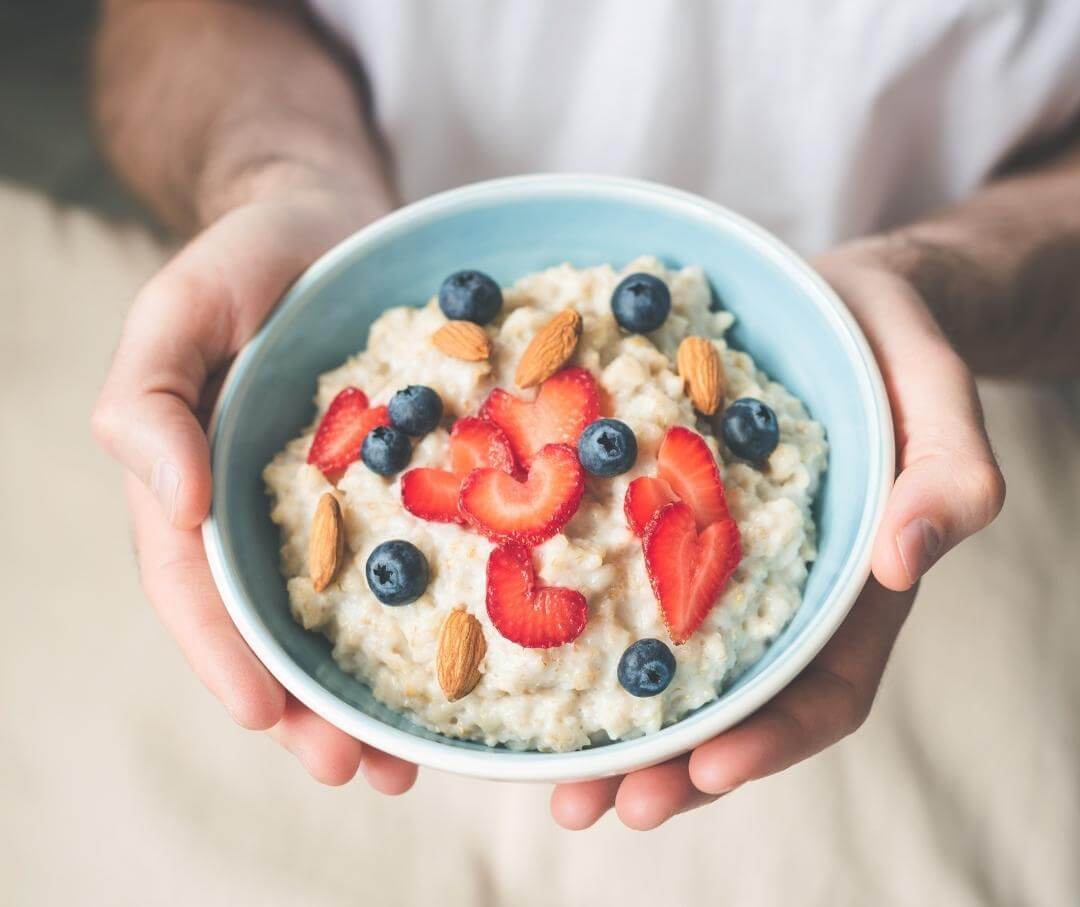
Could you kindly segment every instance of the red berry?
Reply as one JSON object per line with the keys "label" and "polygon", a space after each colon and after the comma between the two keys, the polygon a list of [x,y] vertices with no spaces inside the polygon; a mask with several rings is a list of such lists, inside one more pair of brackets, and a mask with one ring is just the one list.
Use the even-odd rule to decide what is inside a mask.
{"label": "red berry", "polygon": [[420,518],[435,522],[465,522],[458,509],[461,479],[454,473],[439,469],[429,468],[415,468],[404,473],[401,478],[401,493],[403,505],[407,511]]}
{"label": "red berry", "polygon": [[489,467],[513,474],[517,469],[510,444],[504,433],[494,424],[478,417],[462,417],[454,423],[451,433],[450,446],[451,470],[461,477],[465,477],[474,469]]}
{"label": "red berry", "polygon": [[652,515],[662,506],[677,499],[669,484],[662,479],[644,476],[632,481],[628,487],[624,501],[624,510],[629,528],[638,536],[641,536]]}
{"label": "red berry", "polygon": [[595,379],[585,368],[565,368],[542,383],[534,401],[526,401],[500,388],[494,389],[479,409],[482,417],[499,426],[505,434],[519,463],[525,466],[544,447],[550,444],[565,444],[574,449],[584,428],[599,417],[599,391]]}
{"label": "red berry", "polygon": [[589,617],[585,597],[578,591],[563,587],[538,587],[529,550],[517,543],[508,542],[492,550],[487,567],[487,608],[489,617],[496,628],[506,639],[528,648],[549,648],[571,642],[581,634]]}
{"label": "red berry", "polygon": [[698,534],[694,516],[687,503],[675,502],[663,506],[651,519],[645,530],[642,544],[648,574],[672,640],[677,645],[687,641],[715,604],[728,580],[740,562],[742,554],[738,528],[730,517],[715,522]]}
{"label": "red berry", "polygon": [[729,517],[724,488],[716,461],[702,436],[691,430],[680,426],[674,426],[667,431],[659,449],[657,463],[657,476],[666,481],[676,496],[690,506],[698,529],[702,530],[715,522]]}
{"label": "red berry", "polygon": [[411,513],[426,520],[438,522],[466,522],[457,507],[462,479],[475,469],[489,468],[515,473],[515,465],[508,441],[497,426],[475,417],[465,417],[455,421],[450,438],[450,455],[452,471],[430,468],[412,469],[403,474],[401,481],[402,504]]}
{"label": "red berry", "polygon": [[386,405],[369,408],[367,396],[356,387],[347,387],[336,395],[318,426],[306,461],[318,467],[329,481],[336,482],[351,463],[358,459],[361,446],[367,434],[374,428],[381,425],[388,426],[390,422]]}
{"label": "red berry", "polygon": [[562,443],[545,446],[534,458],[523,481],[499,470],[490,468],[474,470],[462,483],[459,506],[466,519],[480,531],[493,540],[514,540],[527,545],[536,545],[554,536],[577,511],[584,488],[584,474],[574,450]]}

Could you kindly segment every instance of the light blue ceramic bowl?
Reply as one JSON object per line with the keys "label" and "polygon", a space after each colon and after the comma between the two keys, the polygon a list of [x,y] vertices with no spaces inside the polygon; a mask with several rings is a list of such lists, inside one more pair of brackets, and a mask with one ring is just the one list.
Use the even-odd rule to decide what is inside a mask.
{"label": "light blue ceramic bowl", "polygon": [[[604,776],[650,765],[686,751],[746,717],[793,679],[826,642],[844,618],[868,574],[871,544],[893,476],[892,426],[881,378],[865,340],[841,302],[804,262],[761,228],[710,202],[654,184],[597,177],[533,176],[492,181],[444,193],[402,209],[341,243],[307,270],[233,366],[218,401],[212,436],[214,503],[203,533],[213,573],[231,617],[256,654],[293,695],[339,728],[386,751],[421,764],[476,776],[510,780],[570,780]],[[826,427],[831,449],[828,473],[818,500],[819,557],[812,567],[801,608],[764,657],[717,700],[656,734],[567,754],[515,752],[442,737],[422,729],[373,699],[368,688],[336,667],[325,638],[305,631],[292,620],[278,561],[279,542],[260,475],[265,463],[312,419],[316,377],[365,345],[369,324],[384,308],[425,303],[448,273],[466,267],[482,269],[504,285],[529,272],[567,261],[577,266],[624,263],[643,253],[656,254],[669,265],[702,265],[719,299],[738,318],[729,340],[752,353],[760,367],[791,389]]]}

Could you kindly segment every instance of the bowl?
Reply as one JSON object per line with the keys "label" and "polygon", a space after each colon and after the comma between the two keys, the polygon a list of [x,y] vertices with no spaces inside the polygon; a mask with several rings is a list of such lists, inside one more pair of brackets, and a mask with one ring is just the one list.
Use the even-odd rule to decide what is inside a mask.
{"label": "bowl", "polygon": [[[214,504],[202,530],[210,566],[228,612],[252,650],[290,693],[328,721],[367,744],[425,766],[491,779],[525,781],[584,780],[635,770],[681,754],[747,717],[792,680],[829,639],[847,613],[868,576],[871,547],[893,477],[893,429],[881,378],[864,336],[835,294],[800,258],[761,228],[714,203],[656,184],[591,176],[542,175],[499,179],[446,192],[407,206],[349,237],[314,263],[285,295],[275,312],[237,358],[220,392],[211,429]],[[481,269],[505,285],[530,272],[568,261],[576,266],[625,263],[643,253],[654,253],[669,266],[702,265],[720,301],[737,319],[728,340],[753,355],[761,368],[788,387],[825,426],[830,444],[830,464],[815,506],[820,552],[810,571],[801,606],[761,659],[715,700],[656,733],[566,753],[523,752],[440,736],[376,701],[367,686],[335,665],[327,639],[294,623],[279,563],[279,536],[260,474],[266,462],[313,419],[316,377],[363,347],[371,321],[385,308],[426,303],[447,274],[465,267]]]}

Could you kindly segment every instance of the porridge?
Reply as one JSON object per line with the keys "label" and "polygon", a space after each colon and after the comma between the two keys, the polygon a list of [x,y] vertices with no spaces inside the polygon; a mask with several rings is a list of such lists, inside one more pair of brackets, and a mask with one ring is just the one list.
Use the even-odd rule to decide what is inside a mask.
{"label": "porridge", "polygon": [[503,290],[479,272],[458,272],[425,307],[389,309],[372,324],[366,350],[318,378],[318,420],[277,455],[265,470],[293,615],[305,628],[327,635],[337,664],[369,685],[377,699],[439,733],[520,749],[562,751],[656,731],[707,702],[759,657],[796,611],[816,542],[811,507],[828,456],[824,432],[795,397],[723,340],[734,316],[714,308],[707,278],[696,266],[671,271],[650,256],[622,268],[560,266],[529,275]]}

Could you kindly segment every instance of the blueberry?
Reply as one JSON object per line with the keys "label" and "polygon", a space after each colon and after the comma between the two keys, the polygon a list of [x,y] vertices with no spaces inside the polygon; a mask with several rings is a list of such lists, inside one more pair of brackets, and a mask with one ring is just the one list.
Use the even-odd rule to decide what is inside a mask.
{"label": "blueberry", "polygon": [[755,398],[745,397],[736,400],[724,412],[721,421],[721,433],[725,444],[732,453],[743,459],[756,462],[764,461],[777,446],[779,439],[779,429],[774,411],[766,404]]}
{"label": "blueberry", "polygon": [[637,453],[637,444],[635,435],[629,426],[618,420],[606,418],[592,422],[583,430],[578,442],[578,458],[584,469],[597,476],[610,477],[626,472],[635,464]]}
{"label": "blueberry", "polygon": [[365,572],[368,585],[375,597],[384,604],[397,606],[413,602],[423,594],[429,582],[429,566],[426,558],[416,546],[405,540],[390,540],[380,544],[373,550],[366,563]]}
{"label": "blueberry", "polygon": [[412,436],[424,435],[434,429],[440,422],[443,412],[443,403],[437,392],[426,386],[411,385],[395,393],[388,404],[390,423],[400,431]]}
{"label": "blueberry", "polygon": [[484,273],[473,270],[464,270],[452,274],[444,280],[439,291],[439,306],[448,319],[470,321],[480,325],[487,324],[498,314],[503,302],[501,289],[493,279]]}
{"label": "blueberry", "polygon": [[646,333],[657,329],[666,319],[670,311],[671,301],[669,289],[663,281],[649,274],[643,273],[634,273],[623,279],[618,285],[612,295],[611,304],[614,315],[618,323],[625,329],[633,333]]}
{"label": "blueberry", "polygon": [[676,660],[668,646],[656,638],[646,638],[634,642],[625,650],[619,661],[617,672],[619,683],[631,694],[638,697],[649,697],[661,693],[670,683],[676,671]]}
{"label": "blueberry", "polygon": [[398,472],[406,466],[411,456],[411,446],[408,437],[398,429],[387,426],[377,426],[367,434],[361,446],[361,457],[366,466],[379,475],[388,476]]}

